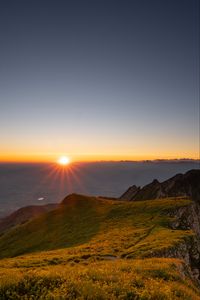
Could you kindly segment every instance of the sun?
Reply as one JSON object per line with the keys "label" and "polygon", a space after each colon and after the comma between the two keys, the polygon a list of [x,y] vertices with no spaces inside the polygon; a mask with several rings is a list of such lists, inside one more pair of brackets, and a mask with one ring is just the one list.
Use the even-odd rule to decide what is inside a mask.
{"label": "sun", "polygon": [[63,166],[68,165],[70,162],[70,158],[66,156],[62,156],[58,159],[57,163]]}

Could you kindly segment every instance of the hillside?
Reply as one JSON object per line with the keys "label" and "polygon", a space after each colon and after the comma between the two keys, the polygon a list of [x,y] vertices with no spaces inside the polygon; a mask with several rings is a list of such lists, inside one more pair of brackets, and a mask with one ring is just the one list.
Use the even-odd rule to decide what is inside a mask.
{"label": "hillside", "polygon": [[9,257],[37,251],[58,249],[80,245],[84,248],[90,246],[90,252],[95,254],[98,247],[98,255],[111,255],[115,257],[142,257],[151,255],[152,251],[158,251],[170,246],[191,236],[191,232],[183,230],[172,230],[169,226],[171,218],[169,215],[171,211],[190,205],[190,201],[184,198],[178,201],[171,199],[147,201],[143,201],[139,203],[122,202],[98,199],[98,198],[72,194],[64,199],[59,208],[42,215],[5,233],[0,239],[0,258]]}
{"label": "hillside", "polygon": [[[198,202],[184,196],[150,200],[132,201],[122,201],[72,194],[64,199],[57,208],[41,215],[6,231],[0,238],[0,299],[94,299],[143,299],[168,300],[175,299],[200,299],[200,207]],[[198,182],[194,180],[194,188],[198,189]]]}
{"label": "hillside", "polygon": [[46,205],[35,205],[23,207],[17,210],[8,216],[0,220],[0,234],[13,227],[24,223],[31,219],[36,217],[46,212],[53,210],[57,207],[57,204],[48,204]]}

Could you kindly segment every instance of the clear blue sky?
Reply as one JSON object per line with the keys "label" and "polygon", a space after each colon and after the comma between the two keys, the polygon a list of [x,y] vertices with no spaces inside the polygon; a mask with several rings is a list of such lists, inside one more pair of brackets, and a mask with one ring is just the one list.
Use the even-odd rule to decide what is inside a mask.
{"label": "clear blue sky", "polygon": [[111,159],[171,157],[198,157],[199,153],[198,143],[199,137],[199,94],[198,69],[199,63],[198,0],[126,0],[56,1],[29,1],[13,0],[0,2],[0,134],[1,160],[17,158],[22,159],[52,158],[60,154],[67,154],[77,159]]}

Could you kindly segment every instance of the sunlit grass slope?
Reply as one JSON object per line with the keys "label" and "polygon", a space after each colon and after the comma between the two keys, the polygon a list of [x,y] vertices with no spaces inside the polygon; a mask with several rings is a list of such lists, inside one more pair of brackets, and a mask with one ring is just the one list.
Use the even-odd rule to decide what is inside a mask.
{"label": "sunlit grass slope", "polygon": [[153,251],[169,247],[174,244],[191,235],[191,231],[175,230],[171,230],[168,226],[170,219],[167,213],[179,206],[187,206],[191,201],[184,199],[175,200],[168,199],[138,202],[123,202],[99,199],[94,197],[88,197],[74,194],[67,197],[63,202],[58,209],[45,214],[29,222],[12,229],[0,238],[0,257],[11,257],[31,252],[67,248],[65,251],[76,253],[74,246],[80,245],[77,251],[97,256],[100,255],[111,255],[115,257],[143,257],[147,256]]}
{"label": "sunlit grass slope", "polygon": [[169,212],[179,207],[189,206],[190,201],[186,199],[169,199],[135,202],[127,202],[108,200],[77,195],[70,195],[64,201],[59,208],[11,230],[1,237],[0,242],[0,299],[83,299],[91,300],[122,299],[135,299],[140,300],[151,299],[160,300],[165,299],[169,300],[176,299],[195,300],[200,298],[199,290],[187,275],[183,262],[176,259],[158,258],[150,258],[154,252],[158,252],[173,247],[185,239],[189,239],[193,233],[186,230],[172,230],[169,225],[170,220]]}
{"label": "sunlit grass slope", "polygon": [[[139,260],[127,260],[121,259],[114,261],[101,261],[72,263],[59,263],[46,266],[40,265],[33,267],[29,262],[29,256],[25,257],[0,261],[0,299],[3,300],[51,299],[56,299],[70,300],[75,299],[84,300],[108,300],[112,299],[137,300],[196,300],[200,299],[198,289],[190,279],[182,274],[184,267],[180,261],[174,259],[158,258]],[[22,266],[26,261],[26,267]]]}

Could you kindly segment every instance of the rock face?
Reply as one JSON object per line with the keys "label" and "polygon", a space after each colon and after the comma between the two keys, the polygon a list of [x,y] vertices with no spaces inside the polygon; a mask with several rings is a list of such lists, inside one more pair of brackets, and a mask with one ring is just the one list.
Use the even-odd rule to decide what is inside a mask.
{"label": "rock face", "polygon": [[184,260],[186,266],[191,278],[195,280],[200,285],[200,204],[193,202],[188,206],[179,208],[170,212],[169,216],[173,218],[169,225],[173,229],[192,230],[194,234],[193,234],[175,246],[169,249],[165,249],[157,253],[155,251],[152,256],[165,257],[169,257],[178,258]]}
{"label": "rock face", "polygon": [[192,234],[186,239],[182,241],[172,248],[152,253],[152,256],[161,257],[168,257],[179,258],[184,260],[187,270],[193,280],[200,284],[200,170],[191,170],[184,174],[178,174],[171,178],[161,183],[157,180],[153,180],[153,182],[147,185],[142,188],[134,186],[131,187],[119,198],[124,200],[135,201],[147,200],[170,197],[177,197],[177,202],[179,197],[185,196],[193,200],[189,206],[176,209],[169,213],[172,220],[169,225],[173,230],[179,229],[186,230],[191,230]]}
{"label": "rock face", "polygon": [[140,187],[138,187],[135,185],[131,186],[120,198],[121,199],[132,200],[133,197],[140,191]]}
{"label": "rock face", "polygon": [[195,201],[200,203],[200,170],[191,170],[184,174],[178,174],[171,178],[161,183],[157,180],[153,180],[153,182],[147,185],[142,188],[134,186],[130,187],[119,199],[134,201],[135,200],[139,201],[140,200],[148,200],[169,197],[173,197],[186,196],[191,198]]}
{"label": "rock face", "polygon": [[56,206],[57,208],[58,204],[46,204],[48,205],[44,205],[38,206],[40,205],[35,205],[24,207],[21,208],[14,212],[8,216],[0,220],[0,234],[4,233],[4,232],[13,227],[24,223],[31,219],[51,210],[56,209]]}

